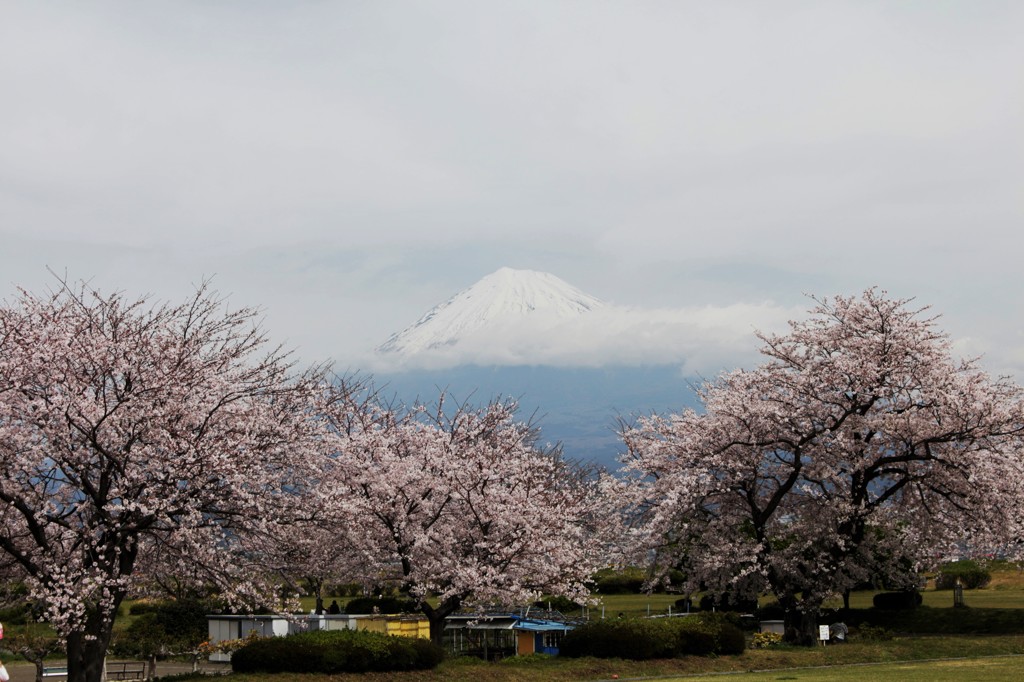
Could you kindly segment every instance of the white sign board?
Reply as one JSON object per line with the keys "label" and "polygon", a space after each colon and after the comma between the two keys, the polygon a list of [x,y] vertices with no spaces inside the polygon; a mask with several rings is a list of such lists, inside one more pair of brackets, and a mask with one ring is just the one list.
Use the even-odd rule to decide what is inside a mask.
{"label": "white sign board", "polygon": [[822,641],[828,641],[830,638],[830,629],[828,625],[819,625],[819,639]]}

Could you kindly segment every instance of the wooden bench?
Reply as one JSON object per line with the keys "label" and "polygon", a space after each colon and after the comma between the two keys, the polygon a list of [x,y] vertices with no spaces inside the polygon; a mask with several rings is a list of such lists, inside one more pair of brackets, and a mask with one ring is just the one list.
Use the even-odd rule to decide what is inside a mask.
{"label": "wooden bench", "polygon": [[[146,664],[143,662],[109,662],[105,664],[106,674],[106,679],[111,680],[144,680],[146,675]],[[66,677],[68,673],[68,666],[43,667],[43,677]]]}
{"label": "wooden bench", "polygon": [[105,664],[106,680],[144,680],[146,676],[146,664],[143,662],[109,662]]}

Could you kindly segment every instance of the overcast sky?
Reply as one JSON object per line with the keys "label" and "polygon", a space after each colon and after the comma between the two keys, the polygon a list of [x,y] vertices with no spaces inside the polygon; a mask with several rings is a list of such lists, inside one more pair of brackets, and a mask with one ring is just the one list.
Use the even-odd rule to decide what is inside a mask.
{"label": "overcast sky", "polygon": [[[206,276],[236,304],[263,307],[269,334],[311,361],[332,358],[340,368],[364,368],[371,349],[436,304],[502,265],[550,272],[604,301],[633,308],[709,310],[743,333],[811,304],[803,295],[855,294],[872,285],[932,306],[965,353],[984,353],[986,368],[1024,378],[1024,307],[1020,262],[1024,248],[1024,3],[1014,1],[688,2],[569,1],[128,2],[2,2],[0,15],[0,297],[12,300],[18,284],[37,291],[54,284],[46,267],[98,285],[178,301]],[[700,325],[691,325],[686,346],[701,355]]]}

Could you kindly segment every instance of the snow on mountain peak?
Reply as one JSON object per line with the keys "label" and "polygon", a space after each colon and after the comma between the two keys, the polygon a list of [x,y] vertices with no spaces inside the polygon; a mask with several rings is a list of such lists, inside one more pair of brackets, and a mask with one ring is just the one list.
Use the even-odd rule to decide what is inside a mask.
{"label": "snow on mountain peak", "polygon": [[602,302],[548,273],[503,267],[430,310],[413,325],[394,335],[377,348],[377,352],[410,357],[440,349],[451,349],[468,339],[491,335],[498,337],[507,331],[521,333],[524,328],[535,329],[539,334],[545,328],[576,319],[602,306]]}

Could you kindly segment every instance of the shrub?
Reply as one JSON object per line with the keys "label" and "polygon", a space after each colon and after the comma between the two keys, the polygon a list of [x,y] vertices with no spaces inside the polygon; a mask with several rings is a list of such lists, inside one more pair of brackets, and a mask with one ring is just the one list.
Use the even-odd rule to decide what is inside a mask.
{"label": "shrub", "polygon": [[137,616],[155,612],[159,607],[161,602],[156,600],[143,598],[134,602],[129,606],[128,611],[129,615]]}
{"label": "shrub", "polygon": [[884,592],[874,595],[873,600],[873,606],[878,609],[889,610],[909,610],[914,609],[922,604],[922,597],[920,593],[914,590],[906,590],[908,591],[888,592]]}
{"label": "shrub", "polygon": [[703,614],[698,621],[705,627],[711,628],[715,637],[715,647],[712,653],[725,655],[734,654],[740,654],[746,649],[746,638],[740,626],[740,617],[735,613],[721,613],[717,614]]}
{"label": "shrub", "polygon": [[674,601],[674,607],[677,612],[686,613],[692,611],[697,610],[697,605],[694,604],[692,598],[688,597],[683,597]]}
{"label": "shrub", "polygon": [[724,617],[689,617],[684,618],[607,620],[588,623],[567,633],[560,647],[560,654],[569,657],[592,656],[602,658],[620,658],[643,660],[691,655],[732,654],[743,652],[745,645],[744,634]]}
{"label": "shrub", "polygon": [[857,633],[859,637],[867,641],[888,641],[892,640],[894,636],[892,632],[884,627],[880,626],[873,626],[869,624],[864,624],[858,628]]}
{"label": "shrub", "polygon": [[6,623],[9,625],[23,625],[32,621],[32,605],[27,601],[23,601],[1,608],[0,609],[0,623]]}
{"label": "shrub", "polygon": [[567,633],[563,639],[559,650],[561,655],[571,657],[595,656],[601,658],[622,658],[640,660],[671,657],[675,655],[676,645],[675,633],[666,625],[671,621],[665,620],[637,619],[595,621],[588,623]]}
{"label": "shrub", "polygon": [[179,673],[171,675],[160,675],[161,682],[187,682],[195,680],[206,680],[208,673],[201,671],[191,672]]}
{"label": "shrub", "polygon": [[782,634],[774,632],[758,632],[753,635],[751,647],[757,649],[767,649],[782,643],[783,638]]}
{"label": "shrub", "polygon": [[940,569],[935,580],[935,590],[942,590],[951,589],[955,586],[958,578],[965,589],[974,589],[986,587],[991,582],[991,573],[973,560],[963,560],[944,564]]}
{"label": "shrub", "polygon": [[618,571],[610,569],[603,569],[595,574],[593,580],[597,591],[603,594],[616,594],[639,593],[643,592],[646,575],[642,570],[635,568],[627,568]]}
{"label": "shrub", "polygon": [[757,609],[755,613],[759,620],[785,620],[785,608],[776,600],[772,600]]}
{"label": "shrub", "polygon": [[374,613],[389,614],[414,612],[418,610],[415,601],[391,596],[381,597],[362,597],[353,599],[344,606],[345,613],[352,614],[370,614]]}
{"label": "shrub", "polygon": [[339,630],[302,633],[285,637],[273,637],[258,639],[245,645],[232,655],[232,667],[235,672],[260,672],[273,673],[284,672],[333,674],[345,672],[382,672],[432,669],[440,663],[444,654],[440,647],[425,639],[394,636],[367,631]]}
{"label": "shrub", "polygon": [[558,596],[554,597],[547,597],[533,604],[534,608],[559,611],[563,613],[567,613],[580,610],[583,606],[564,596]]}
{"label": "shrub", "polygon": [[[173,600],[164,602],[141,602],[145,607],[138,616],[125,630],[117,632],[112,643],[114,653],[125,656],[150,656],[159,654],[178,653],[193,650],[208,637],[208,626],[206,616],[210,609],[205,602],[193,600]],[[131,612],[136,613],[133,605]]]}

